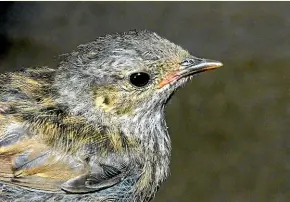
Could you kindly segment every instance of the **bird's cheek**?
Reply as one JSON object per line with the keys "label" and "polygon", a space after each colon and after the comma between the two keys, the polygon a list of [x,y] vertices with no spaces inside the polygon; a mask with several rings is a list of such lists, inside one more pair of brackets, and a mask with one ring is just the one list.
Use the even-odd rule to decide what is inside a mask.
{"label": "bird's cheek", "polygon": [[96,109],[102,109],[106,112],[109,112],[113,110],[114,108],[114,101],[109,98],[108,96],[104,95],[105,96],[102,95],[95,97],[95,105]]}
{"label": "bird's cheek", "polygon": [[100,95],[95,97],[95,105],[96,109],[101,109],[108,113],[112,114],[123,115],[132,113],[133,110],[135,105],[131,102],[130,98],[126,99],[126,96],[123,96],[115,94],[112,94],[108,95]]}
{"label": "bird's cheek", "polygon": [[98,110],[102,109],[103,110],[106,112],[110,112],[114,111],[115,107],[120,99],[120,94],[118,90],[119,89],[114,88],[114,86],[101,86],[103,87],[98,87],[94,88],[93,93],[94,91],[94,98],[93,96],[94,102],[94,107]]}

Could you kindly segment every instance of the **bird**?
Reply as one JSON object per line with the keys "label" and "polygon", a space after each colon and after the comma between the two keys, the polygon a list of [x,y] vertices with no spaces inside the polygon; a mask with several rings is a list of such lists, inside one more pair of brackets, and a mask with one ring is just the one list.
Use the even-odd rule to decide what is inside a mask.
{"label": "bird", "polygon": [[88,43],[79,45],[73,51],[60,55],[60,61],[55,69],[44,66],[25,68],[17,71],[0,73],[0,201],[82,201],[111,202],[146,202],[152,200],[160,187],[168,177],[170,168],[171,142],[165,119],[165,107],[174,93],[199,73],[215,69],[223,65],[221,62],[197,57],[192,55],[186,50],[152,31],[144,30],[133,30],[125,32],[109,34],[99,37]]}

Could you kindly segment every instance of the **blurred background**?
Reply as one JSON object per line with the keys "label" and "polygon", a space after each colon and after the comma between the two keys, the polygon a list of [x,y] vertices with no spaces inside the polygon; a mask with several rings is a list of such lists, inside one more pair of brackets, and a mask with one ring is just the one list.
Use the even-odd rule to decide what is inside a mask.
{"label": "blurred background", "polygon": [[290,2],[284,2],[25,2],[0,2],[0,72],[12,71],[23,67],[42,66],[56,67],[59,54],[69,52],[79,44],[89,42],[99,36],[109,33],[122,32],[134,29],[149,29],[189,50],[193,55],[218,60],[224,62],[224,68],[198,75],[192,82],[177,93],[167,107],[167,119],[173,146],[171,176],[157,194],[155,202],[246,202],[282,202],[290,201],[290,55]]}

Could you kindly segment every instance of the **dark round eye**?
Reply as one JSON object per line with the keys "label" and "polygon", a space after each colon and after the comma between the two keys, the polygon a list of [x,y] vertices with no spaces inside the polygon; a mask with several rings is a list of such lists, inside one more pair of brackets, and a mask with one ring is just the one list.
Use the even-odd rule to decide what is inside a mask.
{"label": "dark round eye", "polygon": [[132,73],[129,78],[130,82],[135,86],[139,87],[143,87],[145,86],[149,83],[150,79],[150,75],[148,73],[142,72],[135,72],[137,73]]}

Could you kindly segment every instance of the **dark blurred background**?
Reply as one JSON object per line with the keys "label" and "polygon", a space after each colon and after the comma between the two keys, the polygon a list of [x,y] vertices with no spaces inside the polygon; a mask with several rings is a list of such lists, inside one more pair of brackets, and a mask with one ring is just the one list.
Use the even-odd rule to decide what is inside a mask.
{"label": "dark blurred background", "polygon": [[290,201],[290,60],[290,2],[145,2],[0,2],[0,72],[10,71],[24,67],[40,65],[56,66],[59,54],[71,51],[79,44],[88,42],[105,33],[121,32],[133,29],[150,29],[189,50],[193,55],[223,61],[224,68],[197,76],[193,81],[175,95],[167,108],[167,118],[173,145],[171,176],[157,195],[155,202],[246,202],[285,202]]}

